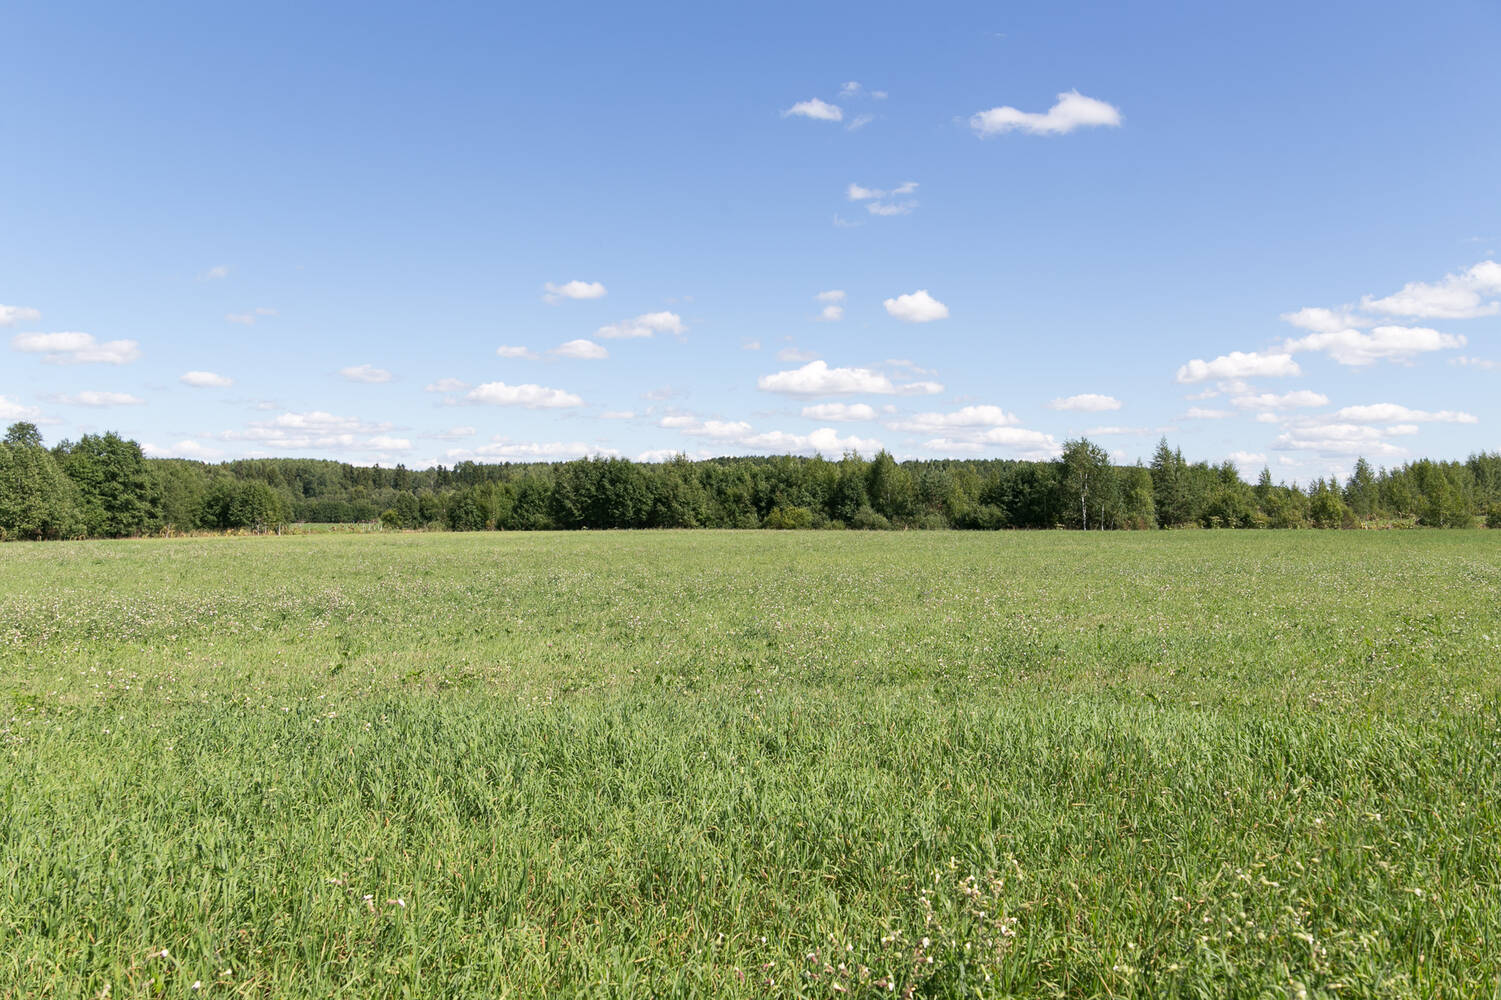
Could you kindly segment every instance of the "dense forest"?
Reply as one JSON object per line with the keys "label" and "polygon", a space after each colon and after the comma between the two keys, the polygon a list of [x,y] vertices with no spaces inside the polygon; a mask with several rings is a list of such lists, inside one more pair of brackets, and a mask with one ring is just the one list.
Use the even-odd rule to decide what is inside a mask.
{"label": "dense forest", "polygon": [[1266,468],[1249,484],[1232,463],[1189,462],[1162,440],[1149,465],[1115,466],[1101,447],[1087,440],[1069,441],[1056,461],[930,460],[897,462],[885,451],[867,458],[739,457],[646,464],[604,457],[557,463],[460,464],[423,470],[370,467],[313,459],[253,459],[220,463],[146,458],[138,444],[107,432],[47,448],[34,424],[16,423],[0,445],[0,539],[119,537],[198,531],[272,531],[294,522],[377,523],[393,529],[506,530],[634,528],[744,528],[963,529],[1332,528],[1404,523],[1438,527],[1501,527],[1501,453],[1477,453],[1464,462],[1421,460],[1382,470],[1360,458],[1346,482],[1319,478],[1304,486],[1274,483]]}

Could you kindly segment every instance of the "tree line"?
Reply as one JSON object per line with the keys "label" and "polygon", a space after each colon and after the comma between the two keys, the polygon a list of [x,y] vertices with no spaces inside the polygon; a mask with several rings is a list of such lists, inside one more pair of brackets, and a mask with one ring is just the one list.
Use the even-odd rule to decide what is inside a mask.
{"label": "tree line", "polygon": [[217,463],[145,457],[139,445],[112,432],[46,446],[34,424],[16,423],[0,444],[0,539],[119,537],[191,531],[271,531],[293,522],[379,522],[389,528],[434,528],[460,531],[624,528],[961,529],[1340,528],[1381,521],[1443,527],[1501,526],[1501,452],[1479,453],[1462,462],[1423,459],[1379,470],[1361,457],[1345,482],[1320,477],[1305,485],[1274,482],[1268,469],[1248,483],[1233,463],[1189,462],[1163,439],[1148,464],[1115,465],[1100,446],[1085,439],[1068,442],[1057,460],[896,460],[883,450],[871,458],[737,457],[644,464],[617,458],[592,458],[556,463],[461,463],[421,470],[365,466],[315,459],[250,459]]}

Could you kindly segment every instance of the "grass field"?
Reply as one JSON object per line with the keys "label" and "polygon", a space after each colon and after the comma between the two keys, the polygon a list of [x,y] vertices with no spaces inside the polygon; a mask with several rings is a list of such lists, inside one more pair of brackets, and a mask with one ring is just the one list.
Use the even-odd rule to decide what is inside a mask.
{"label": "grass field", "polygon": [[356,535],[5,545],[0,559],[0,996],[832,996],[1495,997],[1501,944],[1501,531],[1381,533],[651,533]]}

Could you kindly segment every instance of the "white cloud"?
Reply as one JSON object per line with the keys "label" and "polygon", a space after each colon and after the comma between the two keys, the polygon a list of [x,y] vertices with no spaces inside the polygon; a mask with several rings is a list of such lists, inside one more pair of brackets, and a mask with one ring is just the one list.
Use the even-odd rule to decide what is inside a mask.
{"label": "white cloud", "polygon": [[822,360],[811,362],[798,369],[785,371],[759,377],[756,384],[760,390],[796,396],[844,395],[861,393],[885,395],[916,394],[935,394],[943,391],[943,386],[933,382],[917,382],[898,385],[885,375],[866,368],[831,368]]}
{"label": "white cloud", "polygon": [[120,405],[143,405],[145,400],[130,394],[110,391],[94,391],[86,390],[70,395],[60,395],[55,398],[58,403],[94,407],[104,407]]}
{"label": "white cloud", "polygon": [[[383,435],[392,428],[389,423],[378,423],[332,414],[325,411],[285,412],[268,421],[253,422],[244,430],[227,431],[217,436],[227,441],[253,442],[270,452],[320,450],[378,452],[389,450],[390,443],[403,440]],[[360,437],[371,434],[378,435],[373,438]]]}
{"label": "white cloud", "polygon": [[839,453],[852,450],[878,450],[881,442],[852,436],[842,436],[832,428],[820,428],[805,435],[781,431],[756,432],[747,421],[705,420],[689,413],[677,413],[661,418],[658,425],[666,429],[677,430],[686,435],[708,439],[722,446],[732,445],[757,451],[785,453]]}
{"label": "white cloud", "polygon": [[1286,341],[1282,347],[1286,352],[1322,351],[1338,363],[1349,366],[1366,366],[1382,360],[1403,362],[1421,353],[1463,347],[1467,342],[1463,336],[1446,334],[1429,328],[1393,326],[1377,326],[1367,333],[1354,329],[1317,333]]}
{"label": "white cloud", "polygon": [[1301,374],[1301,370],[1288,353],[1267,354],[1235,351],[1207,362],[1200,359],[1195,359],[1180,367],[1176,375],[1176,381],[1180,383],[1194,383],[1213,378],[1230,379],[1265,377],[1295,376]]}
{"label": "white cloud", "polygon": [[921,433],[935,433],[963,428],[988,428],[1012,426],[1020,422],[1015,415],[993,405],[970,405],[949,413],[933,412],[918,413],[903,420],[891,422],[887,426],[894,430]]}
{"label": "white cloud", "polygon": [[1308,390],[1297,390],[1278,395],[1270,393],[1249,394],[1232,397],[1231,403],[1238,408],[1251,410],[1272,411],[1323,406],[1328,404],[1329,400],[1325,395]]}
{"label": "white cloud", "polygon": [[1232,415],[1230,411],[1197,407],[1190,407],[1181,417],[1185,419],[1221,419],[1226,418]]}
{"label": "white cloud", "polygon": [[854,404],[836,403],[822,403],[803,407],[800,413],[803,417],[816,420],[841,422],[860,421],[871,421],[877,419],[877,413],[871,406],[861,403]]}
{"label": "white cloud", "polygon": [[875,114],[863,113],[855,116],[845,128],[849,131],[855,131],[864,127],[875,120]]}
{"label": "white cloud", "polygon": [[473,436],[477,431],[477,427],[464,425],[450,427],[442,431],[425,434],[424,437],[440,440],[457,440]]}
{"label": "white cloud", "polygon": [[846,293],[838,288],[817,293],[815,299],[826,304],[820,313],[820,319],[826,321],[837,321],[843,318],[844,308],[840,303],[846,298]]}
{"label": "white cloud", "polygon": [[1027,113],[1010,106],[999,107],[977,113],[970,118],[969,123],[978,136],[985,137],[1017,130],[1039,135],[1064,134],[1081,127],[1107,126],[1114,127],[1121,125],[1120,111],[1108,103],[1071,91],[1059,94],[1056,103],[1046,113]]}
{"label": "white cloud", "polygon": [[507,345],[503,345],[497,348],[496,354],[501,357],[513,359],[519,359],[536,360],[539,356],[528,348],[523,346]]}
{"label": "white cloud", "polygon": [[656,333],[668,333],[681,335],[687,332],[687,328],[678,314],[670,311],[661,311],[641,315],[633,319],[601,327],[597,332],[597,336],[606,339],[650,338]]}
{"label": "white cloud", "polygon": [[743,350],[752,351],[759,351],[762,346],[761,342],[757,339],[743,341],[741,346]]}
{"label": "white cloud", "polygon": [[89,363],[126,364],[140,357],[137,340],[117,340],[99,343],[91,334],[75,332],[53,333],[28,333],[15,335],[11,342],[13,349],[28,353],[41,353],[45,363],[62,364]]}
{"label": "white cloud", "polygon": [[851,98],[859,96],[863,93],[863,87],[858,81],[848,81],[841,86],[839,96],[842,98]]}
{"label": "white cloud", "polygon": [[715,440],[726,441],[738,441],[750,435],[753,427],[745,421],[702,420],[690,414],[674,414],[662,418],[658,425],[664,428],[677,430],[686,435],[707,437]]}
{"label": "white cloud", "polygon": [[916,200],[906,202],[871,202],[867,204],[867,211],[873,215],[885,217],[910,214],[917,205]]}
{"label": "white cloud", "polygon": [[1123,404],[1117,399],[1107,395],[1087,393],[1063,398],[1057,398],[1047,404],[1048,408],[1055,410],[1087,412],[1098,412],[1119,410]]}
{"label": "white cloud", "polygon": [[585,339],[576,339],[563,343],[550,352],[561,357],[584,360],[600,360],[609,358],[607,349],[592,341]]}
{"label": "white cloud", "polygon": [[[680,449],[650,449],[637,454],[635,461],[639,463],[648,463],[655,464],[672,461],[681,455],[686,454]],[[706,454],[699,457],[711,457]]]}
{"label": "white cloud", "polygon": [[847,188],[847,196],[850,201],[872,200],[911,194],[920,186],[916,181],[906,181],[892,189],[882,189],[866,188],[856,183],[850,183]]}
{"label": "white cloud", "polygon": [[1265,453],[1242,451],[1232,451],[1225,457],[1240,469],[1247,469],[1266,465],[1266,457]]}
{"label": "white cloud", "polygon": [[258,318],[269,317],[275,317],[279,315],[276,309],[268,307],[258,307],[245,313],[233,314],[227,314],[225,318],[228,322],[241,325],[251,326],[255,324]]}
{"label": "white cloud", "polygon": [[907,322],[921,323],[943,319],[949,316],[948,306],[931,297],[925,288],[912,293],[885,300],[883,304],[889,315]]}
{"label": "white cloud", "polygon": [[1273,447],[1281,451],[1314,451],[1325,457],[1372,455],[1387,457],[1404,454],[1405,450],[1384,439],[1391,433],[1408,433],[1408,427],[1386,429],[1350,423],[1325,423],[1309,422],[1279,435]]}
{"label": "white cloud", "polygon": [[340,375],[348,381],[369,384],[377,384],[389,382],[394,378],[391,372],[368,364],[362,364],[355,366],[347,367],[340,370]]}
{"label": "white cloud", "polygon": [[41,319],[41,312],[35,308],[4,305],[0,305],[0,327],[12,326],[22,322],[35,322]]}
{"label": "white cloud", "polygon": [[584,401],[577,395],[558,389],[539,386],[534,384],[508,385],[503,382],[490,382],[478,386],[469,392],[465,398],[473,402],[497,405],[515,405],[531,409],[544,408],[566,408],[582,406]]}
{"label": "white cloud", "polygon": [[157,458],[184,458],[204,460],[211,460],[222,456],[223,452],[219,449],[204,445],[194,440],[189,439],[180,441],[168,447],[160,447],[150,443],[142,443],[142,450],[147,456]]}
{"label": "white cloud", "polygon": [[196,370],[183,373],[179,378],[180,383],[199,388],[220,387],[226,387],[233,384],[233,379],[213,372]]}
{"label": "white cloud", "polygon": [[1391,315],[1423,318],[1460,319],[1501,314],[1501,302],[1484,300],[1501,294],[1501,262],[1487,260],[1479,262],[1462,273],[1448,275],[1437,283],[1411,282],[1392,295],[1381,298],[1363,297],[1361,306],[1370,311]]}
{"label": "white cloud", "polygon": [[601,298],[607,295],[606,287],[601,282],[587,282],[579,280],[572,280],[562,284],[547,282],[544,286],[544,300],[550,303],[555,303],[564,299],[577,300],[588,300]]}
{"label": "white cloud", "polygon": [[1004,447],[1018,452],[1024,457],[1044,458],[1056,455],[1059,451],[1056,440],[1049,434],[1017,427],[995,427],[971,435],[953,435],[931,439],[924,442],[924,447],[932,451],[943,452],[966,451],[974,452],[983,450],[987,447]]}
{"label": "white cloud", "polygon": [[450,377],[439,379],[425,386],[425,391],[431,392],[452,393],[464,391],[470,388],[470,384],[462,380]]}
{"label": "white cloud", "polygon": [[375,436],[368,439],[365,447],[383,451],[403,451],[412,449],[409,439],[389,436]]}
{"label": "white cloud", "polygon": [[27,406],[0,394],[0,420],[13,421],[35,421],[40,415],[40,411],[37,407]]}
{"label": "white cloud", "polygon": [[352,417],[338,416],[325,411],[292,412],[288,411],[279,415],[268,422],[259,422],[252,424],[252,428],[280,430],[304,430],[324,433],[337,431],[348,432],[375,432],[389,429],[389,423],[371,423]]}
{"label": "white cloud", "polygon": [[226,265],[218,265],[210,268],[200,275],[200,280],[208,281],[211,280],[221,280],[227,278],[231,270]]}
{"label": "white cloud", "polygon": [[1335,415],[1338,419],[1359,423],[1416,423],[1427,422],[1472,424],[1478,422],[1478,418],[1466,412],[1449,410],[1433,411],[1416,410],[1395,403],[1381,403],[1343,407]]}
{"label": "white cloud", "polygon": [[617,456],[619,451],[602,448],[582,442],[515,442],[505,438],[498,438],[492,443],[468,449],[451,449],[446,452],[446,457],[452,461],[477,460],[551,461],[556,460],[568,460],[593,456]]}
{"label": "white cloud", "polygon": [[1473,367],[1482,370],[1494,370],[1501,366],[1497,361],[1465,356],[1457,356],[1449,360],[1449,364],[1464,367]]}
{"label": "white cloud", "polygon": [[835,121],[842,121],[843,113],[840,107],[825,102],[815,97],[806,101],[799,102],[782,112],[782,117],[799,116],[818,120]]}
{"label": "white cloud", "polygon": [[777,355],[778,360],[786,362],[803,362],[816,360],[818,356],[816,353],[802,350],[795,347],[788,347],[779,351]]}
{"label": "white cloud", "polygon": [[835,428],[823,427],[804,435],[780,431],[763,432],[741,439],[737,443],[754,450],[776,453],[837,455],[854,451],[870,453],[881,450],[882,445],[879,440],[852,436],[841,436]]}
{"label": "white cloud", "polygon": [[1280,318],[1292,325],[1318,333],[1332,333],[1358,326],[1370,324],[1357,318],[1347,309],[1333,310],[1320,307],[1305,307],[1295,312],[1283,313]]}
{"label": "white cloud", "polygon": [[619,411],[605,411],[600,413],[600,417],[604,419],[617,420],[633,419],[636,415],[635,411],[627,410]]}
{"label": "white cloud", "polygon": [[1089,428],[1084,432],[1089,437],[1099,436],[1148,434],[1150,428],[1114,425],[1107,425]]}

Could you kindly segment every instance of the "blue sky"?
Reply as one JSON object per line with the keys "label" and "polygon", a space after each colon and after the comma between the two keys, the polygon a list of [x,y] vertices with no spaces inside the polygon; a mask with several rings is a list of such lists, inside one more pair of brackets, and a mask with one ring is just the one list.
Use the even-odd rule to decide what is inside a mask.
{"label": "blue sky", "polygon": [[110,428],[147,443],[151,454],[209,458],[297,455],[408,465],[607,454],[642,457],[889,449],[898,456],[1038,457],[1085,433],[1126,461],[1148,456],[1162,434],[1189,455],[1303,482],[1367,456],[1381,465],[1496,448],[1501,399],[1501,139],[1494,102],[1501,6],[1485,4],[1070,5],[549,5],[525,12],[515,5],[12,5],[0,81],[7,148],[0,165],[0,421],[36,419],[50,441]]}

